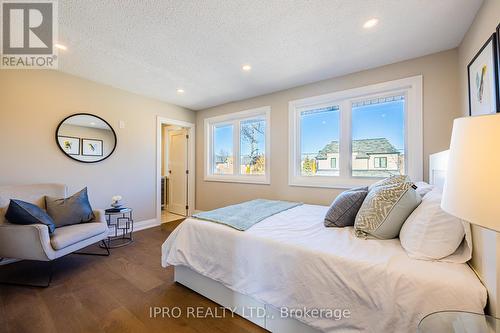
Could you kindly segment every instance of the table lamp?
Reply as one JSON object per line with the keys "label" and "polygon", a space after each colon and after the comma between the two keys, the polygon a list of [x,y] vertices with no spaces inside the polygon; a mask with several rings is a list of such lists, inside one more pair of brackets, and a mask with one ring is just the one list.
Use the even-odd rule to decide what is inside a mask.
{"label": "table lamp", "polygon": [[448,163],[448,167],[441,205],[443,210],[459,218],[476,225],[496,231],[500,231],[500,200],[497,193],[500,188],[500,113],[490,115],[460,118],[454,120]]}

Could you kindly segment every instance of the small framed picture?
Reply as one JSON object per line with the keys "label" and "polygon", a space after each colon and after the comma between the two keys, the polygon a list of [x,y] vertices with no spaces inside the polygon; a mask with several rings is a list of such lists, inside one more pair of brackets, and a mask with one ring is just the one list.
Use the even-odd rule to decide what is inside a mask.
{"label": "small framed picture", "polygon": [[60,147],[66,154],[71,155],[80,155],[80,138],[65,136],[58,136],[58,143]]}
{"label": "small framed picture", "polygon": [[496,29],[497,45],[497,97],[499,101],[497,103],[498,107],[497,112],[500,112],[500,22]]}
{"label": "small framed picture", "polygon": [[103,156],[103,142],[102,140],[94,139],[82,139],[82,155],[87,156]]}
{"label": "small framed picture", "polygon": [[500,111],[500,102],[498,84],[498,62],[497,35],[495,32],[486,42],[468,65],[469,110],[471,116],[491,114]]}

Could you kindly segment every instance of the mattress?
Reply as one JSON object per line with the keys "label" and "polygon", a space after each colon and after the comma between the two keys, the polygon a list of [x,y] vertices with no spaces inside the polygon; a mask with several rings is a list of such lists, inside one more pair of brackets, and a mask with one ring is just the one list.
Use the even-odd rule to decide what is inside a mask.
{"label": "mattress", "polygon": [[[162,246],[162,266],[183,265],[205,276],[220,282],[231,289],[278,308],[287,307],[289,313],[298,313],[297,319],[324,332],[415,332],[418,323],[426,314],[443,310],[460,310],[482,313],[487,301],[487,291],[468,265],[417,260],[409,258],[397,239],[388,240],[360,239],[355,237],[353,228],[324,228],[323,221],[328,206],[302,205],[272,216],[242,232],[220,224],[189,218],[174,230]],[[322,315],[310,317],[304,310],[317,309]],[[328,315],[330,310],[347,314],[341,317]]]}

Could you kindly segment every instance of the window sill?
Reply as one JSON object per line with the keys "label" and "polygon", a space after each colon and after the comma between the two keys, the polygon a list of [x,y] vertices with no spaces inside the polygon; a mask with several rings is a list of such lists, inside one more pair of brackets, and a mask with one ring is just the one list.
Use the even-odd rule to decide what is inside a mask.
{"label": "window sill", "polygon": [[204,177],[204,181],[214,182],[218,182],[237,183],[251,184],[270,185],[270,181],[269,177],[263,176],[235,176],[229,175],[225,176],[221,175],[208,175]]}

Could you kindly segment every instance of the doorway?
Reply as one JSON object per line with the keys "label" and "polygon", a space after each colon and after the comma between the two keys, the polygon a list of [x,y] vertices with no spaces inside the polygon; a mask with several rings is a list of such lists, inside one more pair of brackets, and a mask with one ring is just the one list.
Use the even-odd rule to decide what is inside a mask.
{"label": "doorway", "polygon": [[191,215],[194,208],[194,124],[158,117],[158,133],[157,142],[158,146],[157,167],[157,219],[159,223],[166,223],[180,220]]}

